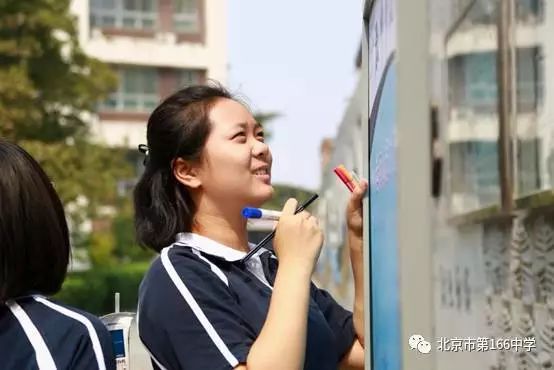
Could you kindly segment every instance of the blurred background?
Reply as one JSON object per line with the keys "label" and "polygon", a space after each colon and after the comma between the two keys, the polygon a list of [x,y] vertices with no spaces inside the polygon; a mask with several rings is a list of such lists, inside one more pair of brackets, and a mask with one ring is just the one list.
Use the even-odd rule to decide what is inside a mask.
{"label": "blurred background", "polygon": [[[113,311],[113,293],[121,292],[121,310],[135,311],[138,285],[154,255],[135,244],[131,192],[144,164],[136,146],[145,142],[146,120],[159,101],[179,88],[215,79],[244,98],[267,132],[274,157],[273,182],[277,193],[266,208],[280,209],[287,197],[306,198],[314,191],[321,195],[314,209],[325,232],[325,243],[314,278],[348,308],[353,302],[353,288],[343,215],[349,194],[331,171],[339,163],[370,179],[374,204],[379,204],[379,190],[391,182],[400,184],[392,202],[372,213],[367,232],[380,231],[379,220],[390,220],[395,226],[392,247],[400,252],[399,262],[411,247],[423,258],[397,264],[391,291],[381,287],[399,309],[392,318],[403,325],[402,337],[392,338],[399,347],[406,348],[404,334],[421,327],[408,315],[411,302],[426,305],[430,319],[426,336],[441,337],[535,338],[536,348],[528,353],[500,350],[479,353],[434,351],[431,369],[553,369],[554,364],[554,87],[554,0],[421,0],[422,17],[403,13],[405,0],[297,1],[262,2],[251,0],[0,0],[0,135],[21,144],[38,159],[52,179],[64,203],[71,228],[73,262],[71,270],[58,299],[101,316]],[[421,128],[422,136],[403,137],[407,125],[401,117],[390,141],[382,142],[369,113],[368,94],[376,63],[388,57],[379,46],[390,20],[400,41],[392,58],[398,65],[399,98],[392,111],[413,116],[412,126]],[[415,210],[412,223],[429,235],[425,244],[414,239],[412,245],[401,238],[401,213],[390,216],[388,211],[407,197],[428,199],[429,207]],[[417,271],[421,261],[428,278],[421,301],[404,299],[410,271]],[[425,165],[400,154],[408,142],[414,153],[424,153]],[[399,157],[375,157],[370,150],[376,141],[385,151],[400,153]],[[272,227],[271,223],[250,229],[253,242],[261,239]],[[425,64],[424,72],[409,76],[410,62]],[[401,362],[391,363],[375,361],[377,369],[397,369]],[[397,167],[413,175],[413,187],[396,172]],[[409,33],[411,23],[421,22],[423,33]],[[404,352],[404,368],[412,370],[408,360]],[[372,252],[381,246],[372,239]]]}
{"label": "blurred background", "polygon": [[[342,6],[311,1],[299,3],[291,0],[267,3],[250,0],[9,0],[0,2],[0,136],[20,144],[35,156],[48,173],[64,203],[70,224],[73,250],[70,272],[58,299],[99,315],[113,312],[113,293],[121,292],[121,309],[135,311],[138,285],[154,254],[136,245],[133,224],[132,189],[143,169],[143,156],[136,147],[146,142],[146,122],[150,113],[163,98],[180,88],[213,80],[219,81],[244,100],[267,130],[274,157],[273,178],[277,194],[267,207],[279,209],[288,197],[304,199],[319,188],[321,170],[320,145],[325,137],[334,137],[355,83],[357,55],[361,38],[361,3],[355,2]],[[252,226],[252,240],[259,240],[272,228],[273,224]]]}
{"label": "blurred background", "polygon": [[436,337],[460,337],[477,336],[501,338],[532,337],[537,346],[531,351],[495,350],[483,354],[465,353],[459,355],[460,364],[451,365],[452,353],[437,352],[437,368],[544,369],[552,368],[554,345],[554,220],[552,216],[554,163],[554,4],[551,0],[478,1],[431,1],[429,5],[430,51],[430,98],[435,207],[433,214],[433,259],[434,317]]}

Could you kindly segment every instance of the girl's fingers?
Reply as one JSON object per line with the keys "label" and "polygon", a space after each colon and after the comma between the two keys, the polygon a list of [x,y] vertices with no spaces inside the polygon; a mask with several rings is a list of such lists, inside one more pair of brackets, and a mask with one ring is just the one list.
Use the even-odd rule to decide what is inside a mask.
{"label": "girl's fingers", "polygon": [[354,182],[354,189],[352,193],[352,198],[351,196],[352,201],[356,203],[360,201],[363,197],[368,187],[368,182],[364,179],[359,182]]}

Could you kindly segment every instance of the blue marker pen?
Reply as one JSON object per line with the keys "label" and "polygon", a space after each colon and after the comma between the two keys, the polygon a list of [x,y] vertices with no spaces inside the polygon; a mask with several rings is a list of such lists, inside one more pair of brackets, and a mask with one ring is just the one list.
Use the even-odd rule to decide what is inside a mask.
{"label": "blue marker pen", "polygon": [[276,221],[280,219],[281,213],[280,211],[268,210],[260,208],[249,207],[245,207],[242,211],[242,215],[246,218],[251,219],[258,219],[271,220]]}

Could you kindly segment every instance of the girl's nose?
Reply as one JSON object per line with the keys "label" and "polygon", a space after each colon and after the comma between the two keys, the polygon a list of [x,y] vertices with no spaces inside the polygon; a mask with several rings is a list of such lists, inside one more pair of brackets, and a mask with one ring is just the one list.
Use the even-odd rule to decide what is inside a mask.
{"label": "girl's nose", "polygon": [[269,146],[264,142],[263,142],[256,140],[256,142],[253,146],[252,150],[253,154],[256,158],[261,156],[266,157],[269,153]]}

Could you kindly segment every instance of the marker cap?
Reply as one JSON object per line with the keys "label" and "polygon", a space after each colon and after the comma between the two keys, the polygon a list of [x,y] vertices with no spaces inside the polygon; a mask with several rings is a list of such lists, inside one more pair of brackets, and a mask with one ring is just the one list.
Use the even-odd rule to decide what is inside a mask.
{"label": "marker cap", "polygon": [[261,218],[262,216],[262,212],[260,209],[256,208],[249,207],[245,207],[242,211],[242,215],[246,218]]}

